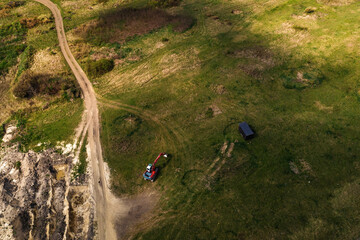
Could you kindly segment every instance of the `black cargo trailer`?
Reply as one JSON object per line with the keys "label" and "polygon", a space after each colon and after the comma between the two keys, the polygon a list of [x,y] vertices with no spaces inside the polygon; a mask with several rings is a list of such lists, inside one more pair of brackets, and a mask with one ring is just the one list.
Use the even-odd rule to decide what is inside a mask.
{"label": "black cargo trailer", "polygon": [[252,129],[250,127],[246,122],[243,122],[239,124],[239,130],[242,135],[243,136],[245,140],[251,139],[254,135],[254,133]]}

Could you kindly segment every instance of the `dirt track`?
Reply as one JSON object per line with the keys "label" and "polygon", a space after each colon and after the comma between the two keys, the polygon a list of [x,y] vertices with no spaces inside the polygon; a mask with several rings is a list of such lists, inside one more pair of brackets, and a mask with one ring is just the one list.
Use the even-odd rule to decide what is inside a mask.
{"label": "dirt track", "polygon": [[[100,139],[100,132],[99,115],[95,93],[91,83],[73,56],[69,48],[66,38],[61,14],[57,6],[49,0],[34,0],[49,8],[54,15],[57,33],[61,50],[66,60],[73,72],[83,92],[86,112],[86,117],[81,125],[82,130],[87,129],[88,137],[88,142],[90,145],[91,153],[90,158],[92,163],[93,175],[93,194],[96,205],[96,215],[99,235],[99,239],[106,239],[108,240],[117,239],[116,233],[114,226],[115,219],[117,214],[122,214],[118,211],[124,210],[121,206],[121,201],[115,198],[108,188],[105,176],[104,168],[104,164],[102,156],[102,151]],[[82,131],[84,136],[87,131]]]}

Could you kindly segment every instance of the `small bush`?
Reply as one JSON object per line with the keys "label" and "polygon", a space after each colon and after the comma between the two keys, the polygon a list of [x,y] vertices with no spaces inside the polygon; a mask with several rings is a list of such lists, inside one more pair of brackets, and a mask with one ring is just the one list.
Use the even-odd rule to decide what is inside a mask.
{"label": "small bush", "polygon": [[104,74],[110,71],[114,68],[114,60],[102,59],[97,61],[92,61],[88,60],[85,65],[85,69],[88,74],[93,77],[99,77]]}
{"label": "small bush", "polygon": [[18,160],[15,164],[15,168],[18,170],[21,170],[21,162],[19,161]]}
{"label": "small bush", "polygon": [[212,108],[210,106],[205,113],[205,117],[208,118],[212,118],[214,116],[214,112]]}

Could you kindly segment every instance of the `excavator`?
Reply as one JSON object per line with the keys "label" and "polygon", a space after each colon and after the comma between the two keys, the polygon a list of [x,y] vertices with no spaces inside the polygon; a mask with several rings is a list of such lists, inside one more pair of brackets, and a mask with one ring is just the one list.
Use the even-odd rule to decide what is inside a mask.
{"label": "excavator", "polygon": [[144,180],[151,180],[149,181],[154,182],[159,171],[159,168],[155,167],[155,166],[157,162],[162,156],[166,158],[167,158],[167,154],[165,153],[160,153],[156,159],[155,160],[153,164],[148,164],[148,165],[145,172],[143,174]]}

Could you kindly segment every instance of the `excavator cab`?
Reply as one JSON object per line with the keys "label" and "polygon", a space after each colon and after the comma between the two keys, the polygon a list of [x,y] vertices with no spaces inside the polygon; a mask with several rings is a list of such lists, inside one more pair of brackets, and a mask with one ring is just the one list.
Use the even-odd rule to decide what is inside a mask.
{"label": "excavator cab", "polygon": [[150,173],[151,172],[152,164],[149,164],[146,169],[148,173],[149,172]]}

